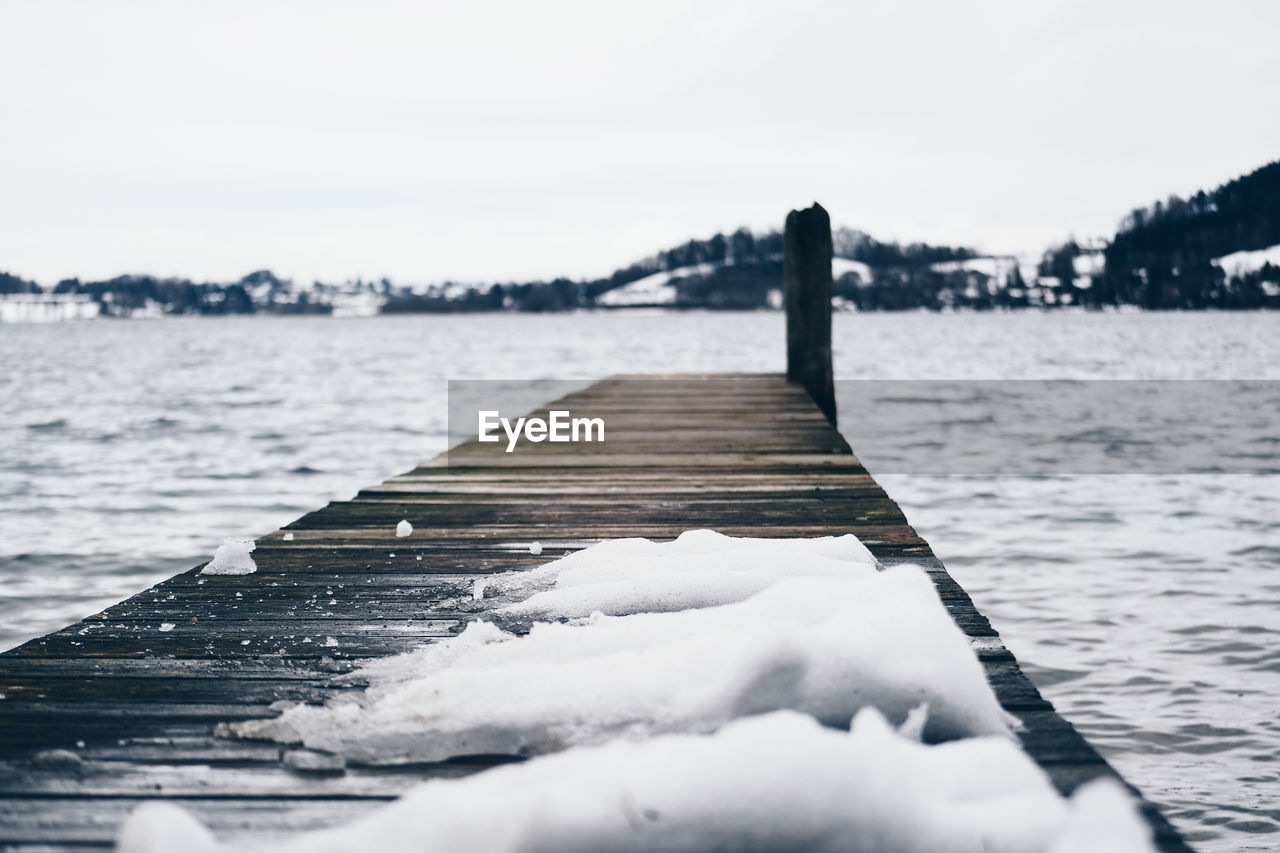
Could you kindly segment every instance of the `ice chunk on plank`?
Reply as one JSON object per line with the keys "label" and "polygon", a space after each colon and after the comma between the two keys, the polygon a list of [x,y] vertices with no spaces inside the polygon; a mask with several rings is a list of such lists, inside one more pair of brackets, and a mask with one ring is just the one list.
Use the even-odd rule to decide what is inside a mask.
{"label": "ice chunk on plank", "polygon": [[[384,808],[348,825],[252,844],[237,839],[235,850],[318,853],[375,849],[385,853],[473,850],[640,851],[766,850],[927,852],[1062,853],[1120,849],[1141,853],[1152,850],[1149,833],[1126,834],[1140,823],[1131,800],[1118,785],[1088,789],[1088,808],[1070,809],[1033,762],[1008,739],[976,738],[935,746],[924,746],[896,734],[879,714],[869,709],[856,716],[851,732],[824,728],[802,715],[782,711],[729,724],[713,735],[670,735],[647,741],[617,741],[600,747],[575,749],[459,779],[428,781]],[[121,834],[120,853],[201,853],[216,849],[192,819],[174,808],[142,806],[126,821]],[[1100,813],[1119,817],[1127,846],[1080,847],[1075,841],[1107,833],[1081,833],[1080,822]]]}
{"label": "ice chunk on plank", "polygon": [[[782,539],[730,537],[706,529],[685,532],[672,542],[661,543],[639,538],[607,540],[529,571],[508,573],[476,582],[473,597],[531,597],[512,611],[526,614],[587,615],[597,609],[615,616],[647,609],[623,600],[649,600],[649,610],[683,609],[739,601],[785,577],[865,575],[873,570],[878,561],[855,536]],[[581,588],[574,592],[563,591],[569,587]]]}
{"label": "ice chunk on plank", "polygon": [[599,611],[610,616],[649,612],[664,612],[707,607],[745,600],[756,593],[789,578],[818,577],[840,578],[865,577],[876,573],[873,565],[805,554],[783,557],[766,554],[728,551],[697,554],[672,558],[639,557],[615,560],[599,565],[581,565],[562,570],[552,589],[538,592],[521,602],[500,608],[499,612],[513,616],[554,617],[583,617]]}
{"label": "ice chunk on plank", "polygon": [[574,745],[675,732],[710,732],[738,717],[784,709],[800,710],[831,726],[844,727],[860,708],[874,706],[898,724],[922,701],[931,708],[923,737],[932,741],[1008,732],[1008,723],[968,643],[939,600],[933,582],[916,566],[900,566],[862,578],[790,578],[741,602],[704,609],[595,618],[577,623],[538,623],[523,637],[482,622],[472,623],[462,635],[371,666],[361,673],[371,684],[363,703],[293,707],[276,720],[233,723],[229,731],[247,737],[267,737],[343,754],[354,761],[377,764],[441,760],[464,754],[492,753],[534,755]]}
{"label": "ice chunk on plank", "polygon": [[1153,851],[1151,830],[1136,809],[1134,801],[1118,780],[1103,777],[1085,784],[1074,792],[1070,804],[1070,813],[1065,826],[1056,836],[1048,853],[1141,853]]}
{"label": "ice chunk on plank", "polygon": [[242,575],[254,573],[257,567],[250,554],[256,547],[254,540],[249,538],[226,538],[216,550],[212,560],[202,569],[201,574],[222,575]]}
{"label": "ice chunk on plank", "polygon": [[559,559],[553,563],[561,568],[583,564],[601,564],[615,559],[642,557],[673,557],[729,551],[748,552],[781,556],[803,554],[814,555],[856,562],[876,563],[875,558],[865,546],[852,534],[807,538],[770,538],[732,537],[711,530],[699,529],[684,532],[671,542],[657,542],[642,538],[627,538],[607,540]]}

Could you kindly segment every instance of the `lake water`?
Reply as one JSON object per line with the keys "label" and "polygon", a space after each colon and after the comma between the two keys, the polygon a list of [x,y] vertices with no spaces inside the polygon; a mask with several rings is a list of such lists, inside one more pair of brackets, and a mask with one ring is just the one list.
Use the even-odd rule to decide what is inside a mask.
{"label": "lake water", "polygon": [[[446,380],[476,378],[594,378],[618,372],[781,371],[784,357],[781,314],[633,313],[534,316],[183,319],[0,328],[0,649],[60,627],[206,558],[225,535],[262,535],[329,500],[402,472],[446,446]],[[1280,834],[1280,475],[1158,471],[1107,475],[1053,464],[1034,476],[961,476],[880,470],[866,453],[867,464],[991,620],[1048,698],[1204,851],[1276,848]],[[840,379],[1280,379],[1280,314],[1032,314],[984,315],[837,315],[835,322],[835,372]],[[1266,428],[1277,421],[1266,394],[1246,409]]]}

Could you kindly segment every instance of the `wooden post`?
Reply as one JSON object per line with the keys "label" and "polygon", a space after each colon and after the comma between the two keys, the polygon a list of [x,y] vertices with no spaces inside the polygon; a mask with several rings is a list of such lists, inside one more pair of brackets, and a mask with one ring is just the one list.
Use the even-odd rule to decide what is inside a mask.
{"label": "wooden post", "polygon": [[784,300],[787,324],[787,381],[803,385],[832,424],[836,424],[831,345],[832,256],[833,248],[829,214],[815,202],[809,209],[789,212],[786,219],[784,237]]}

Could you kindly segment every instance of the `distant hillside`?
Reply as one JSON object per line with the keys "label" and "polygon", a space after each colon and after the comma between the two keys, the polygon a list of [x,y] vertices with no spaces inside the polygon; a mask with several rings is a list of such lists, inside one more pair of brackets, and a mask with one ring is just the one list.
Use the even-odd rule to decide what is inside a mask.
{"label": "distant hillside", "polygon": [[1275,161],[1208,192],[1200,191],[1186,200],[1175,195],[1129,214],[1105,250],[1106,270],[1096,286],[1100,303],[1134,304],[1149,308],[1229,308],[1280,307],[1280,161]]}
{"label": "distant hillside", "polygon": [[[779,307],[782,275],[782,234],[776,230],[756,234],[743,227],[729,235],[718,233],[704,240],[695,239],[622,267],[606,277],[582,282],[559,279],[549,282],[501,283],[486,287],[462,288],[456,284],[428,288],[425,292],[390,294],[384,312],[483,310],[555,311],[592,308],[668,307],[740,310]],[[962,261],[976,256],[970,249],[879,241],[857,230],[839,229],[832,234],[836,256],[863,264],[864,269],[923,269],[934,263]],[[857,286],[874,286],[869,276],[859,281]]]}
{"label": "distant hillside", "polygon": [[[1073,240],[1032,255],[980,255],[970,248],[882,242],[862,232],[842,227],[833,232],[834,306],[839,310],[930,310],[1136,306],[1151,309],[1280,308],[1280,164],[1279,160],[1209,192],[1202,191],[1185,200],[1175,196],[1128,214],[1109,243],[1082,244]],[[406,286],[387,280],[300,284],[262,270],[231,282],[204,282],[129,274],[102,281],[63,280],[47,292],[38,284],[0,271],[0,302],[13,302],[5,316],[158,316],[172,314],[318,313],[347,316],[383,313],[508,311],[538,312],[646,307],[748,310],[781,307],[782,235],[777,231],[758,233],[743,228],[663,250],[598,279]]]}
{"label": "distant hillside", "polygon": [[[783,257],[781,232],[772,231],[757,235],[741,228],[728,237],[718,234],[706,241],[693,241],[616,272],[611,278],[588,284],[588,292],[597,307],[632,307],[644,305],[732,309],[780,307]],[[849,306],[860,307],[865,293],[876,287],[874,270],[924,270],[934,264],[962,262],[977,256],[972,249],[882,242],[856,230],[841,228],[833,232],[835,295]],[[895,289],[902,283],[895,278]]]}

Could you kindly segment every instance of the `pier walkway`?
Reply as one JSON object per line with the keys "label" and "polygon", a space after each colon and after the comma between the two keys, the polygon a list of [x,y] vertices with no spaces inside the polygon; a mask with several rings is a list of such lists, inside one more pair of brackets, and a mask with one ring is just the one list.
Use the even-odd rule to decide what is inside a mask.
{"label": "pier walkway", "polygon": [[[362,662],[455,634],[485,606],[464,594],[473,581],[487,574],[536,565],[609,537],[669,538],[701,526],[736,536],[791,537],[854,533],[886,564],[908,561],[927,567],[956,623],[968,635],[1004,708],[1022,720],[1021,742],[1063,793],[1112,770],[1030,684],[996,633],[803,389],[773,375],[615,377],[592,385],[549,407],[605,418],[608,432],[605,444],[538,444],[509,455],[496,445],[465,444],[434,461],[315,512],[257,541],[256,574],[211,577],[194,568],[86,619],[0,656],[0,850],[77,849],[109,846],[125,813],[145,799],[173,799],[193,811],[222,838],[345,823],[426,778],[469,774],[504,760],[493,758],[385,769],[335,766],[326,756],[274,744],[219,738],[214,729],[220,722],[269,717],[280,700],[319,702],[353,687],[332,680]],[[1150,805],[1145,810],[1164,851],[1189,849]],[[403,518],[413,525],[412,535],[397,538],[395,527]]]}

